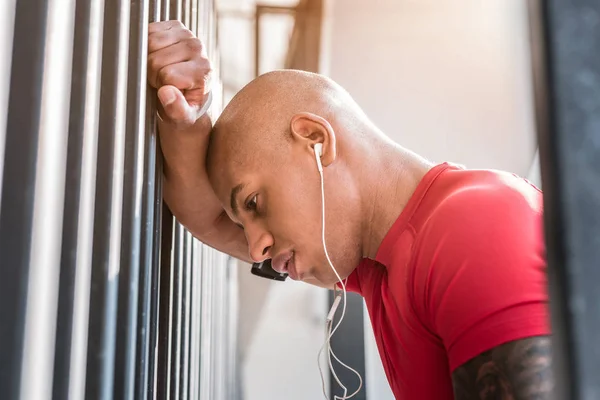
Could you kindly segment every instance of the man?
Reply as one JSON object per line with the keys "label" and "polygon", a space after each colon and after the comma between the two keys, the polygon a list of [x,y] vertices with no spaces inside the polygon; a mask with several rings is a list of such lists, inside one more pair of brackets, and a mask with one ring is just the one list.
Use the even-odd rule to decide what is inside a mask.
{"label": "man", "polygon": [[165,157],[164,196],[173,213],[201,242],[248,262],[272,259],[274,269],[311,284],[331,288],[339,282],[326,259],[321,239],[321,186],[314,155],[314,144],[321,143],[326,205],[326,243],[332,262],[349,289],[365,297],[383,364],[393,392],[398,399],[548,399],[552,388],[551,364],[542,219],[542,194],[525,180],[500,171],[471,171],[447,163],[436,165],[391,141],[375,126],[342,88],[324,76],[296,71],[279,71],[266,74],[251,82],[236,95],[213,126],[207,114],[197,115],[208,99],[210,68],[199,41],[177,21],[151,23],[149,37],[149,82],[157,88],[161,105],[159,126],[162,149]]}

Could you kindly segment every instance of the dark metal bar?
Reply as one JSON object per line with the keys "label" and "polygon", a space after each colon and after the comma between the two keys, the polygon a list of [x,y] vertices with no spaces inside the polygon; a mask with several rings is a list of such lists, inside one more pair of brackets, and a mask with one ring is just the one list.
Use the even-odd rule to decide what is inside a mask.
{"label": "dark metal bar", "polygon": [[[156,355],[158,315],[160,248],[162,197],[161,188],[162,174],[156,127],[156,91],[146,85],[147,90],[146,105],[146,139],[144,143],[144,169],[142,203],[142,214],[143,218],[140,254],[140,273],[139,308],[136,375],[136,394],[135,398],[141,400],[154,399],[155,387]],[[149,22],[154,22],[160,20],[160,0],[150,0]]]}
{"label": "dark metal bar", "polygon": [[146,85],[148,20],[149,4],[148,0],[133,0],[130,4],[129,58],[127,112],[125,136],[125,148],[123,182],[123,199],[119,285],[114,382],[114,398],[132,399],[134,394],[135,372],[136,340],[138,316],[138,294],[140,270],[140,256],[142,215],[139,211],[142,207],[145,149]]}
{"label": "dark metal bar", "polygon": [[211,388],[211,367],[212,351],[211,344],[212,334],[211,330],[212,290],[212,268],[210,268],[212,260],[212,252],[203,248],[202,255],[202,263],[200,283],[201,285],[200,290],[201,298],[200,302],[201,306],[200,317],[201,315],[200,328],[200,333],[201,337],[200,344],[200,365],[199,398],[202,400],[208,400],[213,399]]}
{"label": "dark metal bar", "polygon": [[185,231],[184,239],[185,243],[183,262],[183,272],[182,281],[183,285],[182,306],[182,311],[181,350],[182,358],[180,364],[180,387],[181,399],[187,400],[189,395],[189,369],[191,353],[190,353],[191,301],[191,272],[192,254],[193,250],[192,245],[192,237],[190,233]]}
{"label": "dark metal bar", "polygon": [[46,25],[47,20],[48,0],[33,0],[29,2],[17,2],[15,10],[14,31],[14,43],[20,44],[13,48],[5,143],[5,152],[2,183],[4,188],[0,205],[0,253],[2,257],[2,273],[3,277],[0,281],[0,291],[3,299],[0,303],[0,355],[0,398],[9,400],[18,399],[20,391],[22,359],[24,347],[26,304],[30,263],[30,252],[34,205],[34,192],[36,173],[36,160],[40,123]]}
{"label": "dark metal bar", "polygon": [[179,399],[180,391],[180,370],[182,354],[181,353],[182,305],[182,299],[184,259],[184,247],[185,243],[183,226],[176,221],[173,243],[173,251],[171,271],[171,286],[170,329],[170,350],[171,354],[170,365],[171,370],[170,375],[170,399]]}
{"label": "dark metal bar", "polygon": [[0,202],[2,197],[2,182],[6,133],[10,81],[13,45],[13,40],[16,0],[5,0],[0,5]]}
{"label": "dark metal bar", "polygon": [[46,43],[44,53],[40,119],[37,154],[35,165],[36,171],[33,209],[33,224],[31,233],[29,278],[26,309],[20,397],[26,399],[47,397],[52,389],[52,372],[54,359],[56,324],[60,275],[60,264],[67,150],[68,146],[69,107],[72,65],[72,49],[74,29],[75,0],[63,1],[60,13],[54,0],[48,4],[45,38]]}
{"label": "dark metal bar", "polygon": [[158,317],[158,348],[156,377],[157,381],[156,390],[157,398],[166,400],[170,399],[170,365],[171,361],[170,352],[170,309],[171,287],[170,273],[171,267],[171,257],[173,241],[172,236],[174,232],[173,228],[174,222],[173,216],[167,206],[163,202],[162,223],[161,253],[159,291],[160,291]]}
{"label": "dark metal bar", "polygon": [[191,400],[198,400],[200,393],[199,385],[200,379],[200,361],[201,357],[200,346],[201,303],[201,271],[203,252],[202,245],[194,239],[193,244],[194,249],[192,255],[193,259],[193,263],[191,271],[192,277],[192,303],[191,312],[192,316],[191,321],[190,337],[191,337],[190,351],[192,359],[190,365],[189,391]]}
{"label": "dark metal bar", "polygon": [[[363,386],[361,390],[353,399],[360,400],[366,400],[366,375],[364,343],[365,345],[363,306],[363,298],[355,293],[347,293],[347,305],[344,320],[330,340],[331,348],[339,359],[361,374],[363,381]],[[339,379],[348,389],[347,395],[351,394],[358,388],[359,382],[358,377],[353,373],[340,365],[332,357],[332,363]],[[333,400],[334,396],[344,396],[343,392],[336,382],[333,376],[330,373],[330,386],[329,395]],[[340,304],[334,320],[334,326],[338,323],[343,304]],[[334,293],[330,290],[328,302],[330,308],[333,303],[334,299]]]}
{"label": "dark metal bar", "polygon": [[191,16],[189,29],[197,36],[198,32],[198,0],[191,0]]}
{"label": "dark metal bar", "polygon": [[175,0],[162,0],[161,7],[161,17],[160,19],[164,21],[165,20],[169,20],[170,18],[169,11],[171,7],[170,3],[172,2],[170,1],[177,1]]}
{"label": "dark metal bar", "polygon": [[170,0],[169,20],[182,20],[182,0]]}
{"label": "dark metal bar", "polygon": [[120,250],[122,193],[123,187],[123,157],[125,141],[125,121],[127,78],[127,64],[130,2],[123,0],[106,0],[104,11],[104,31],[102,72],[101,79],[102,87],[100,103],[100,120],[98,148],[98,156],[92,273],[89,327],[90,338],[88,343],[86,397],[90,399],[111,399],[113,394],[117,304]]}
{"label": "dark metal bar", "polygon": [[99,83],[97,79],[100,70],[102,18],[103,1],[92,3],[80,0],[76,4],[71,88],[69,133],[67,159],[66,189],[64,204],[60,283],[55,350],[53,398],[79,398],[83,396],[83,383],[85,379],[85,343],[87,336],[89,289],[91,270],[92,224],[94,201],[95,170],[98,128]]}
{"label": "dark metal bar", "polygon": [[257,78],[260,74],[260,42],[261,38],[260,31],[260,23],[261,15],[259,7],[257,5],[254,21],[254,74]]}
{"label": "dark metal bar", "polygon": [[182,21],[186,27],[187,28],[191,30],[192,29],[191,24],[191,0],[181,0],[183,1],[182,8]]}
{"label": "dark metal bar", "polygon": [[596,377],[600,366],[597,338],[600,327],[600,294],[597,283],[600,279],[598,264],[600,257],[600,114],[600,53],[597,48],[600,41],[600,2],[589,0],[568,1],[564,0],[550,0],[541,3],[543,20],[543,44],[545,48],[545,68],[541,69],[545,82],[547,97],[547,114],[539,117],[548,119],[548,129],[539,130],[540,161],[544,194],[545,223],[553,331],[554,361],[557,399],[596,399],[600,390],[600,380]]}

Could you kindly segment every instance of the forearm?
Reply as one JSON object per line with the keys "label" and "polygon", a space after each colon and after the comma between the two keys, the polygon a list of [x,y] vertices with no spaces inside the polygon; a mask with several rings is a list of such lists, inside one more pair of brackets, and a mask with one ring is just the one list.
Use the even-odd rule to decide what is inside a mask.
{"label": "forearm", "polygon": [[209,183],[204,166],[210,131],[212,125],[209,117],[205,115],[198,120],[191,128],[181,129],[159,119],[159,126],[162,153],[164,157],[164,164],[163,168],[164,178],[163,196],[167,204],[177,219],[193,233],[198,236],[202,236],[212,230],[215,222],[223,210]]}
{"label": "forearm", "polygon": [[247,243],[243,230],[233,223],[225,213],[212,188],[209,183],[205,168],[205,161],[209,135],[212,124],[209,116],[202,116],[192,128],[184,130],[179,129],[159,120],[159,128],[164,159],[164,178],[163,197],[173,214],[197,239],[214,248],[246,262],[250,262]]}

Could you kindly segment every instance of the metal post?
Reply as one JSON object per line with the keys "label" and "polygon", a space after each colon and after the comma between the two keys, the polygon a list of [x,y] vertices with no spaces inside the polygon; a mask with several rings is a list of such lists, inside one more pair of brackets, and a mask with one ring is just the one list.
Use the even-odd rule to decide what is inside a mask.
{"label": "metal post", "polygon": [[[148,94],[146,98],[146,119],[144,149],[144,167],[142,201],[142,218],[144,222],[142,226],[140,256],[140,290],[138,332],[136,375],[136,399],[145,400],[154,398],[155,390],[156,352],[158,329],[158,313],[160,249],[162,198],[161,186],[162,178],[161,158],[156,129],[156,91],[152,89],[144,82]],[[160,0],[150,0],[149,22],[160,20]]]}
{"label": "metal post", "polygon": [[[355,293],[347,293],[347,303],[346,314],[342,323],[330,341],[331,347],[339,359],[360,373],[363,379],[363,386],[361,390],[353,399],[360,400],[366,400],[366,382],[365,353],[365,344],[363,306],[363,298],[359,295]],[[347,387],[348,391],[347,395],[352,394],[359,384],[358,378],[354,373],[339,365],[332,357],[332,362],[335,368],[336,373],[341,382]],[[335,396],[343,396],[344,394],[337,384],[333,376],[330,373],[330,388],[329,395],[331,399]],[[340,305],[334,319],[334,326],[338,323],[342,305]],[[330,292],[328,298],[330,308],[333,303],[334,297],[334,293]]]}
{"label": "metal post", "polygon": [[131,1],[130,17],[128,81],[126,119],[123,188],[123,202],[119,283],[114,383],[114,398],[132,399],[134,394],[136,342],[138,315],[138,294],[140,270],[140,247],[141,243],[142,203],[146,132],[145,132],[147,49],[149,0]]}
{"label": "metal post", "polygon": [[44,71],[42,81],[41,104],[36,165],[30,261],[25,321],[24,344],[21,384],[21,399],[49,399],[51,395],[54,358],[57,308],[60,273],[61,234],[63,219],[70,91],[71,85],[72,49],[74,26],[75,0],[62,1],[60,9],[57,1],[49,1],[45,39]]}
{"label": "metal post", "polygon": [[0,202],[2,197],[2,181],[4,158],[4,150],[5,146],[8,105],[10,83],[13,42],[14,19],[15,19],[16,0],[4,0],[0,6]]}
{"label": "metal post", "polygon": [[162,222],[162,227],[163,231],[161,245],[161,250],[159,291],[158,329],[157,360],[156,377],[157,381],[156,386],[156,390],[157,398],[168,400],[170,391],[170,364],[172,361],[170,351],[170,319],[169,315],[171,307],[169,300],[171,296],[171,282],[170,278],[171,260],[171,254],[174,250],[172,236],[174,232],[173,228],[174,220],[168,208],[163,203]]}
{"label": "metal post", "polygon": [[[3,188],[0,204],[0,253],[2,257],[2,270],[3,278],[0,282],[0,292],[6,301],[0,302],[0,353],[2,357],[0,364],[0,398],[9,400],[20,399],[23,360],[25,341],[26,304],[30,269],[34,212],[37,150],[41,127],[42,99],[48,6],[49,0],[33,0],[29,2],[18,2],[14,8],[14,41],[28,51],[13,51],[10,72],[10,87],[6,120],[6,130],[1,126],[5,151],[2,182]],[[3,4],[3,11],[11,12],[11,5]],[[3,45],[3,51],[7,51],[9,46]]]}
{"label": "metal post", "polygon": [[538,65],[537,71],[541,74],[547,95],[543,100],[547,106],[547,113],[538,117],[548,121],[546,128],[539,131],[540,161],[544,191],[545,223],[553,331],[554,359],[556,386],[556,399],[584,400],[597,398],[600,394],[600,382],[597,378],[600,362],[597,337],[600,330],[600,293],[598,289],[600,249],[600,106],[600,53],[597,48],[600,41],[600,2],[589,0],[568,1],[564,0],[550,0],[541,3],[543,27],[544,65]]}
{"label": "metal post", "polygon": [[90,289],[94,202],[96,171],[100,85],[99,79],[101,60],[103,1],[91,2],[78,0],[76,5],[70,110],[70,116],[66,176],[66,189],[64,207],[59,301],[57,321],[56,348],[54,367],[53,398],[83,398],[86,366],[86,347],[88,331],[88,313]]}
{"label": "metal post", "polygon": [[111,399],[113,393],[117,303],[120,257],[123,181],[126,119],[125,118],[127,93],[129,24],[130,1],[121,0],[106,0],[104,11],[104,25],[103,56],[101,80],[100,116],[94,233],[89,333],[87,364],[86,398],[101,399]]}
{"label": "metal post", "polygon": [[193,250],[192,241],[192,236],[189,232],[185,231],[184,240],[185,240],[184,263],[182,281],[183,285],[182,308],[182,328],[181,333],[182,337],[181,346],[182,359],[180,365],[180,387],[181,399],[187,400],[189,396],[189,374],[190,358],[196,356],[190,352],[191,308],[191,289],[192,291],[191,280],[192,276],[191,274]]}
{"label": "metal post", "polygon": [[170,281],[171,292],[170,301],[171,301],[169,318],[170,330],[169,338],[171,359],[170,357],[170,398],[173,400],[178,400],[180,392],[180,367],[182,354],[181,353],[182,293],[183,281],[182,283],[184,248],[184,227],[179,223],[175,221],[175,229],[173,242],[173,246]]}

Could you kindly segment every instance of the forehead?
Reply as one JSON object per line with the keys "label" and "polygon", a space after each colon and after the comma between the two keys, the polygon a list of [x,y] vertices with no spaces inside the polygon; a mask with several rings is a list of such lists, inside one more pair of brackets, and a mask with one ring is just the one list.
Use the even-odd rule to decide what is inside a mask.
{"label": "forehead", "polygon": [[240,192],[239,185],[247,183],[254,180],[264,172],[266,167],[261,161],[265,157],[261,157],[258,152],[248,147],[244,149],[239,146],[221,146],[210,149],[216,152],[209,157],[208,173],[210,182],[212,187],[222,204],[228,208],[231,192],[236,187],[238,187],[237,192]]}

